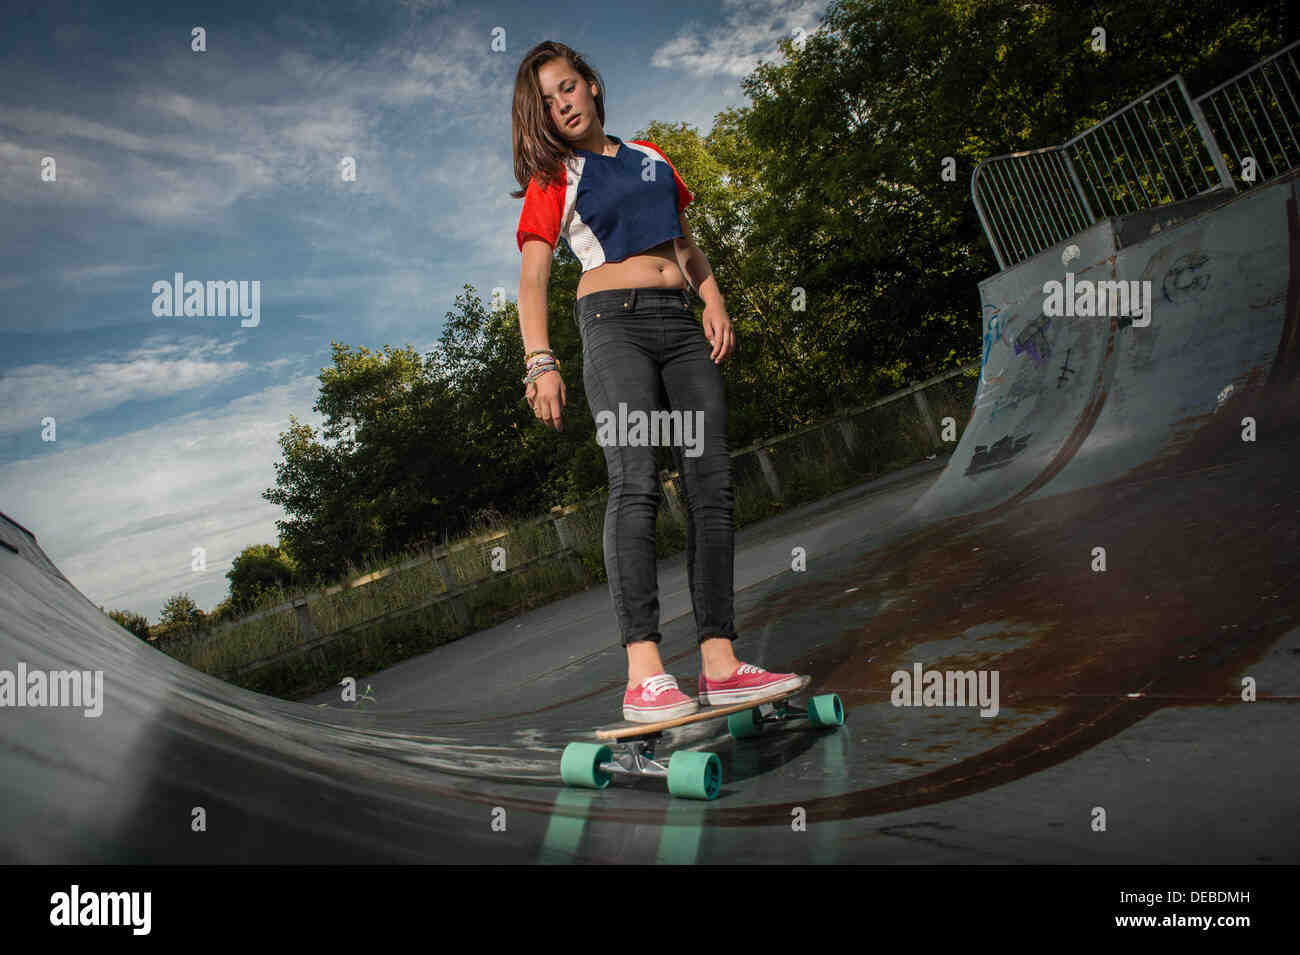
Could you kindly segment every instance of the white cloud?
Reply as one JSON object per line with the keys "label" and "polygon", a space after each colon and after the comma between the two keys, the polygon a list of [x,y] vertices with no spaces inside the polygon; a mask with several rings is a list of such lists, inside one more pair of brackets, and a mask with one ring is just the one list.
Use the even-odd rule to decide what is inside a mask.
{"label": "white cloud", "polygon": [[[246,546],[276,541],[275,520],[285,517],[279,507],[261,499],[262,492],[275,484],[274,464],[281,457],[277,439],[289,426],[289,414],[319,429],[322,418],[310,410],[318,392],[319,379],[305,375],[286,384],[96,444],[62,450],[0,468],[0,485],[7,487],[5,511],[36,534],[42,546],[69,579],[97,605],[145,613],[155,623],[166,597],[185,590],[207,611],[228,594],[227,572],[234,557]],[[191,572],[191,552],[197,546],[206,550],[207,571]]]}
{"label": "white cloud", "polygon": [[235,379],[250,368],[245,362],[227,360],[236,343],[187,340],[175,343],[143,344],[120,360],[99,360],[75,365],[33,364],[17,367],[0,377],[0,435],[36,427],[45,416],[53,416],[57,422],[75,421],[137,399],[158,398]]}
{"label": "white cloud", "polygon": [[68,282],[92,281],[116,277],[142,271],[160,271],[162,267],[156,264],[102,264],[94,266],[87,266],[79,268],[66,268],[59,271],[59,278]]}
{"label": "white cloud", "polygon": [[683,71],[698,77],[730,76],[739,78],[750,73],[760,61],[775,62],[781,58],[779,43],[800,27],[809,35],[817,31],[827,4],[824,0],[728,0],[724,4],[725,16],[721,23],[708,24],[692,21],[684,25],[679,35],[662,46],[651,58],[651,65],[663,69]]}

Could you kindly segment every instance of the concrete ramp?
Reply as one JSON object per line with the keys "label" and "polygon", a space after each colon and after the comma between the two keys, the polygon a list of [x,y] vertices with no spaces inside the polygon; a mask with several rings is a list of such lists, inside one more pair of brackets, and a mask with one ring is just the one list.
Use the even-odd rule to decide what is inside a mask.
{"label": "concrete ramp", "polygon": [[[912,518],[922,523],[1102,484],[1171,452],[1231,396],[1266,381],[1283,340],[1294,249],[1297,183],[1291,178],[1206,208],[1204,198],[1123,219],[1107,218],[1068,240],[980,284],[984,320],[982,369],[971,418],[943,476],[915,506]],[[1150,292],[1151,316],[1076,314],[1097,309],[1099,292],[1106,297],[1101,311],[1134,310],[1134,302],[1115,301],[1120,283]],[[1044,286],[1060,282],[1061,302],[1052,302]],[[1076,304],[1075,315],[1059,314]]]}

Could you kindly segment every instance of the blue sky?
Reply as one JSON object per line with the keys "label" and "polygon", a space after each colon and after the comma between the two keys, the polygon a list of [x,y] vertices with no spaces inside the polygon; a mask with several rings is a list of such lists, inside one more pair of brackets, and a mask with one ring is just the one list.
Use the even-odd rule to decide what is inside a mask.
{"label": "blue sky", "polygon": [[[606,131],[626,139],[655,119],[708,131],[717,112],[746,103],[738,82],[797,28],[813,33],[827,4],[747,0],[622,4],[376,2],[222,4],[9,4],[0,48],[0,424],[0,509],[30,529],[70,580],[96,604],[158,617],[167,596],[186,591],[207,611],[227,596],[230,562],[246,545],[275,542],[281,509],[265,501],[290,415],[319,428],[323,420],[311,409],[332,340],[368,348],[433,346],[464,283],[486,300],[497,285],[516,298],[519,267],[509,115],[513,80],[521,55],[544,38],[565,42],[583,54],[607,80]],[[240,317],[155,317],[155,282],[171,283],[179,271],[185,280],[260,283],[258,323],[248,328]],[[342,183],[337,166],[344,155],[357,159],[357,181]],[[205,29],[207,52],[191,51],[191,29]],[[195,547],[206,552],[206,571],[191,569]],[[490,49],[497,28],[504,31],[505,53]]]}

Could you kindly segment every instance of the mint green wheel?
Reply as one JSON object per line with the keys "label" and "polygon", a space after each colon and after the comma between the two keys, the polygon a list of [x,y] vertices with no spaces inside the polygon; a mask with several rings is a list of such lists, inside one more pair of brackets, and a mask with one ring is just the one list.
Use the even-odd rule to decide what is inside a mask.
{"label": "mint green wheel", "polygon": [[584,788],[602,789],[609,785],[613,775],[600,769],[601,763],[610,762],[612,757],[610,748],[606,745],[581,742],[574,742],[567,745],[563,753],[561,763],[561,778],[566,785]]}
{"label": "mint green wheel", "polygon": [[760,735],[762,728],[761,716],[757,708],[731,714],[728,718],[728,729],[732,739],[743,739]]}
{"label": "mint green wheel", "polygon": [[845,718],[844,709],[841,701],[837,694],[827,694],[813,697],[809,700],[808,711],[809,720],[813,726],[836,726],[843,725]]}
{"label": "mint green wheel", "polygon": [[714,753],[695,752],[677,752],[671,756],[668,769],[668,789],[672,795],[685,798],[711,800],[718,794],[723,779],[720,759]]}

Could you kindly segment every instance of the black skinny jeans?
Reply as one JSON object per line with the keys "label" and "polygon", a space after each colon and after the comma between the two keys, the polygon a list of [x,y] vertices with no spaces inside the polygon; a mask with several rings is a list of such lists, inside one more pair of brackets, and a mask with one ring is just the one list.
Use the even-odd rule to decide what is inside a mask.
{"label": "black skinny jeans", "polygon": [[718,636],[735,640],[733,490],[727,435],[727,412],[721,371],[710,357],[712,350],[685,290],[643,288],[598,291],[578,298],[574,309],[583,345],[584,387],[607,463],[610,493],[604,525],[604,559],[623,646],[640,641],[660,642],[655,520],[661,494],[654,444],[671,443],[683,487],[686,509],[686,563],[698,643]]}

